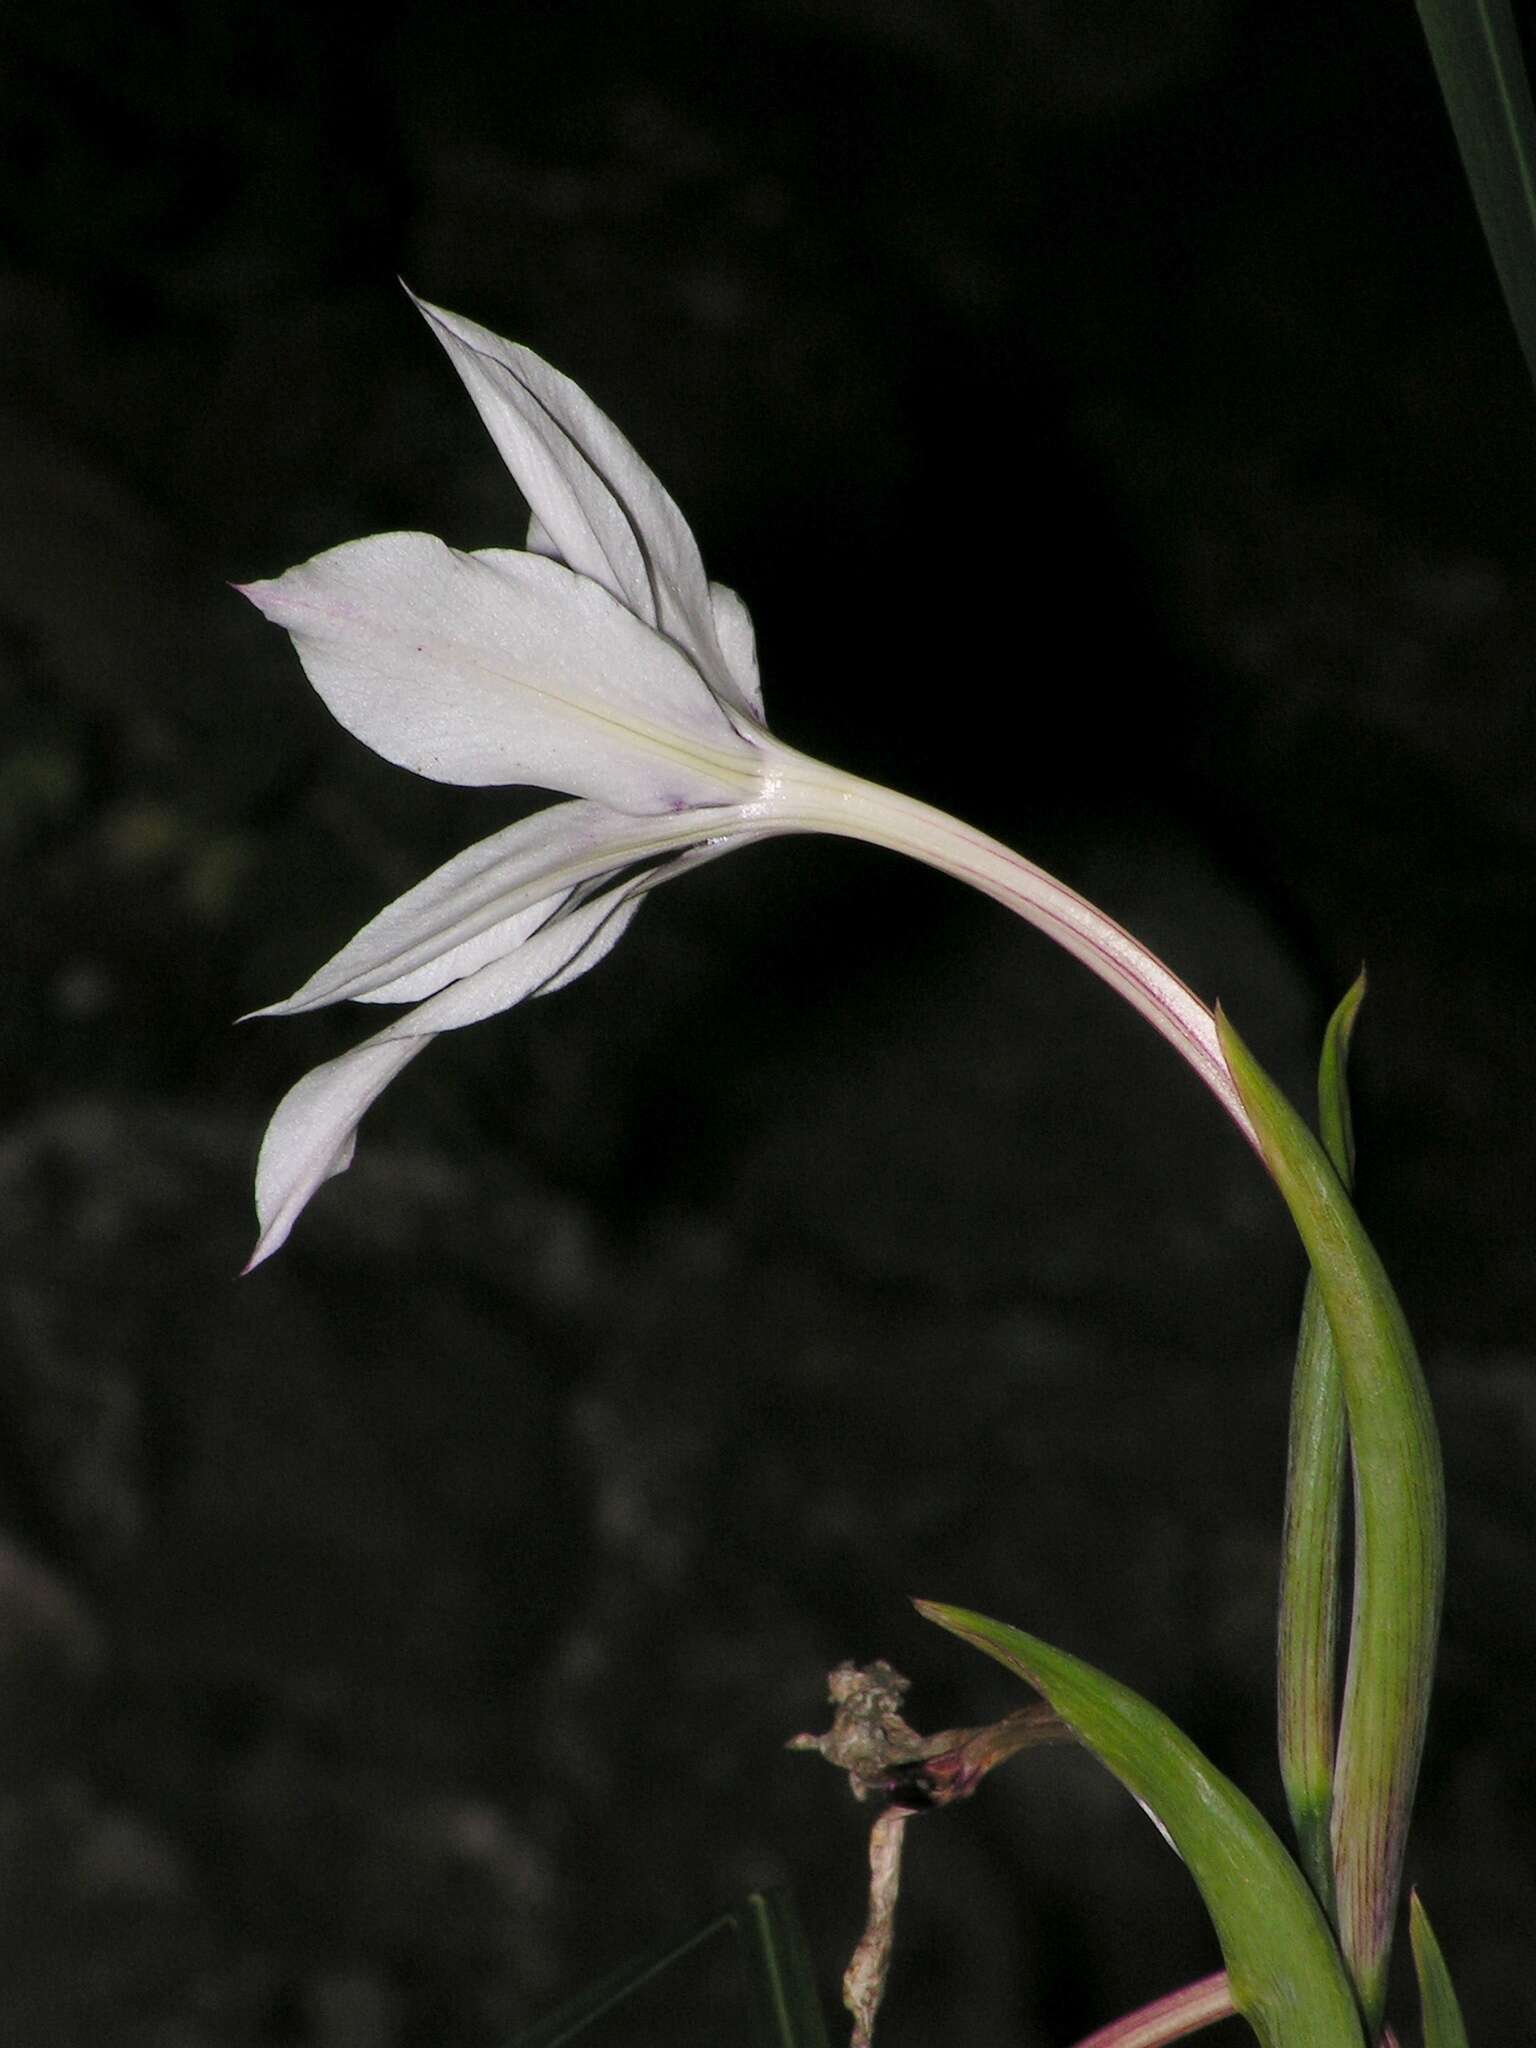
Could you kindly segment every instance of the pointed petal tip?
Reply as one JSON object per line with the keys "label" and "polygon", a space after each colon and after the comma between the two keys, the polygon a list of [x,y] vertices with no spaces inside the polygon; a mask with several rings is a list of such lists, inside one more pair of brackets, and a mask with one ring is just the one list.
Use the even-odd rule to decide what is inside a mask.
{"label": "pointed petal tip", "polygon": [[296,995],[238,1015],[234,1020],[235,1025],[268,1018],[297,1015],[314,1008],[321,1007],[321,1003],[302,1003]]}
{"label": "pointed petal tip", "polygon": [[324,1182],[347,1170],[354,1156],[358,1124],[379,1094],[428,1040],[424,1037],[388,1038],[382,1034],[311,1070],[280,1101],[263,1138],[256,1166],[256,1208],[262,1228],[250,1265],[258,1264],[283,1244],[301,1213]]}
{"label": "pointed petal tip", "polygon": [[228,587],[243,598],[271,622],[287,627],[289,622],[281,616],[278,607],[281,601],[275,597],[284,582],[284,577],[280,575],[272,578],[257,578],[244,582],[231,582]]}
{"label": "pointed petal tip", "polygon": [[236,1277],[243,1280],[269,1260],[287,1242],[295,1217],[276,1218],[262,1230],[248,1259]]}
{"label": "pointed petal tip", "polygon": [[441,340],[462,347],[466,345],[465,338],[459,331],[462,325],[467,324],[510,349],[520,346],[496,335],[487,329],[479,329],[479,324],[466,322],[449,309],[419,295],[401,278],[402,286],[414,307]]}
{"label": "pointed petal tip", "polygon": [[237,1025],[273,1017],[286,1017],[303,1014],[326,1005],[332,998],[325,997],[304,1001],[305,989],[300,989],[290,996],[239,1014],[233,1021]]}

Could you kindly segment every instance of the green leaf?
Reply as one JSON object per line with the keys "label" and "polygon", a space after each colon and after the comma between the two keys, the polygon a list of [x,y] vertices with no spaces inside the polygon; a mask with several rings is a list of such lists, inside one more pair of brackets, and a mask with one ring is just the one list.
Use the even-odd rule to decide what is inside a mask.
{"label": "green leaf", "polygon": [[[1331,1840],[1337,1645],[1347,1431],[1343,1396],[1331,1332],[1315,1279],[1308,1278],[1293,1378],[1287,1483],[1278,1611],[1278,1729],[1282,1778],[1303,1866],[1330,1918],[1336,1911]],[[1349,1045],[1366,982],[1362,972],[1335,1011],[1326,1031],[1319,1075],[1320,1116],[1326,1149],[1346,1187],[1352,1179],[1354,1147],[1346,1074]]]}
{"label": "green leaf", "polygon": [[1360,2019],[1338,1949],[1312,1891],[1272,1829],[1250,1802],[1164,1714],[1128,1688],[1091,1666],[1016,1629],[959,1608],[918,1601],[919,1612],[995,1657],[1031,1685],[1151,1814],[1190,1869],[1212,1919],[1226,1965],[1232,2001],[1266,2048],[1361,2048]]}
{"label": "green leaf", "polygon": [[1318,1078],[1320,1126],[1325,1149],[1346,1188],[1352,1186],[1355,1163],[1355,1144],[1352,1113],[1347,1084],[1347,1063],[1358,1013],[1368,988],[1363,968],[1337,1007],[1326,1028]]}
{"label": "green leaf", "polygon": [[737,1911],[758,2033],[767,2048],[827,2048],[827,2038],[804,1930],[788,1889],[778,1886],[750,1894]]}
{"label": "green leaf", "polygon": [[1331,1328],[1342,1383],[1355,1476],[1355,1574],[1350,1643],[1333,1790],[1332,1841],[1340,1936],[1372,2038],[1380,2031],[1403,1854],[1424,1740],[1444,1579],[1444,1491],[1439,1446],[1427,1390],[1397,1297],[1327,1155],[1219,1012],[1218,1029],[1229,1068],[1308,1253]]}
{"label": "green leaf", "polygon": [[1304,1298],[1292,1386],[1289,1450],[1278,1606],[1277,1655],[1278,1739],[1282,1780],[1303,1867],[1330,1919],[1336,1916],[1331,1830],[1333,1799],[1336,1674],[1346,1441],[1345,1410],[1331,1331],[1315,1280],[1309,1280]]}
{"label": "green leaf", "polygon": [[1425,2048],[1468,2048],[1468,2035],[1443,1955],[1416,1890],[1410,1898],[1410,1938],[1418,1981]]}
{"label": "green leaf", "polygon": [[[583,2035],[650,1984],[720,1937],[734,1937],[740,1944],[748,2018],[741,2035],[756,2048],[829,2048],[802,1928],[789,1893],[784,1888],[770,1888],[748,1895],[739,1905],[644,1950],[581,1991],[552,2014],[516,2036],[509,2048],[559,2048]],[[679,2035],[687,2024],[679,2017]]]}
{"label": "green leaf", "polygon": [[1418,0],[1418,11],[1482,227],[1529,370],[1536,380],[1536,120],[1514,15],[1507,0]]}

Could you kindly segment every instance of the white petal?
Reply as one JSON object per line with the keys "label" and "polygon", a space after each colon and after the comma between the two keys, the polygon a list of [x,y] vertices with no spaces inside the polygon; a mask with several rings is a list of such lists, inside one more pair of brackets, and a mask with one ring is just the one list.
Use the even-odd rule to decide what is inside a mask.
{"label": "white petal", "polygon": [[398,976],[353,1000],[384,1004],[420,1002],[446,986],[478,971],[482,966],[516,949],[557,913],[569,896],[569,891],[539,898],[535,903],[503,917],[472,938],[463,941],[416,969]]}
{"label": "white petal", "polygon": [[645,622],[656,626],[689,652],[712,687],[738,710],[750,710],[720,649],[703,566],[694,536],[673,500],[626,438],[576,384],[526,348],[417,298],[415,302],[447,352],[536,518],[544,550],[602,584]]}
{"label": "white petal", "polygon": [[357,1125],[387,1084],[440,1032],[484,1019],[533,996],[562,987],[606,956],[631,921],[643,896],[643,885],[629,885],[552,918],[513,952],[453,984],[359,1046],[311,1071],[282,1099],[263,1139],[255,1177],[260,1238],[245,1271],[261,1263],[282,1245],[309,1199],[325,1180],[347,1169],[354,1155]]}
{"label": "white petal", "polygon": [[445,988],[375,1036],[374,1044],[461,1028],[511,1008],[529,998],[567,984],[604,957],[626,929],[642,897],[633,885],[556,912],[514,949]]}
{"label": "white petal", "polygon": [[623,892],[622,900],[610,901],[609,914],[589,935],[567,965],[549,978],[536,993],[543,997],[564,988],[607,956],[627,930],[644,898],[644,891],[638,888]]}
{"label": "white petal", "polygon": [[[607,916],[594,924],[567,964],[549,977],[535,992],[542,997],[562,989],[603,959],[624,934],[646,895],[654,888],[716,858],[742,841],[722,839],[690,846],[670,862],[647,871],[606,894]],[[589,906],[560,914],[568,929],[576,929]],[[746,837],[768,836],[754,832]]]}
{"label": "white petal", "polygon": [[525,551],[558,560],[562,559],[558,549],[537,515],[530,516],[525,544]]}
{"label": "white petal", "polygon": [[711,604],[721,652],[738,690],[742,705],[757,723],[765,723],[753,625],[747,607],[736,592],[716,581],[710,585]]}
{"label": "white petal", "polygon": [[549,559],[510,550],[467,556],[422,533],[395,533],[344,544],[244,592],[271,620],[289,629],[310,680],[340,723],[384,757],[437,780],[473,785],[530,782],[598,798],[616,809],[646,813],[741,799],[753,778],[753,757],[679,650],[639,623],[598,586]]}
{"label": "white petal", "polygon": [[291,1015],[343,1000],[415,1002],[506,951],[547,916],[551,907],[578,884],[689,842],[697,834],[698,817],[637,820],[595,804],[580,801],[553,805],[462,851],[384,909],[290,998],[251,1014]]}
{"label": "white petal", "polygon": [[261,1146],[256,1173],[256,1204],[261,1231],[246,1272],[265,1260],[285,1242],[296,1220],[319,1185],[351,1164],[358,1121],[384,1088],[430,1040],[420,1037],[385,1044],[375,1038],[309,1072],[284,1096],[270,1122]]}

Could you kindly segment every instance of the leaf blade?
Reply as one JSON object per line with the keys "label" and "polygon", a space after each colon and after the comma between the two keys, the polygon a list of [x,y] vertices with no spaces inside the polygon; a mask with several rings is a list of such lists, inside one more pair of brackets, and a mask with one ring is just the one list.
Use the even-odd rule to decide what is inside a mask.
{"label": "leaf blade", "polygon": [[1349,1653],[1334,1780],[1332,1843],[1341,1940],[1373,2039],[1380,2030],[1405,1839],[1424,1741],[1444,1582],[1444,1481],[1428,1390],[1397,1297],[1326,1153],[1253,1057],[1226,1018],[1217,1012],[1223,1049],[1273,1175],[1311,1258],[1337,1352],[1355,1471],[1356,1564]]}
{"label": "leaf blade", "polygon": [[1482,228],[1529,371],[1536,381],[1536,119],[1513,11],[1506,0],[1417,0],[1418,12]]}
{"label": "leaf blade", "polygon": [[738,1911],[754,2009],[765,2048],[828,2048],[825,2020],[817,1993],[804,1929],[788,1889],[773,1886],[749,1895]]}
{"label": "leaf blade", "polygon": [[[1337,1913],[1331,1840],[1339,1603],[1347,1432],[1344,1400],[1331,1331],[1316,1281],[1309,1276],[1303,1305],[1293,1381],[1277,1627],[1278,1738],[1282,1780],[1303,1867],[1331,1920]],[[1337,1007],[1325,1033],[1318,1082],[1320,1117],[1326,1148],[1346,1187],[1352,1179],[1354,1146],[1346,1073],[1349,1047],[1366,984],[1363,972]]]}
{"label": "leaf blade", "polygon": [[1232,2001],[1267,2048],[1360,2048],[1359,2015],[1336,1945],[1306,1880],[1260,1813],[1157,1708],[1094,1667],[1004,1624],[953,1606],[918,1601],[919,1612],[993,1656],[1035,1688],[1153,1817],[1190,1869],[1213,1920],[1225,1960]]}
{"label": "leaf blade", "polygon": [[1468,2039],[1461,2011],[1442,1952],[1416,1890],[1410,1898],[1410,1938],[1419,1988],[1425,2048],[1468,2048]]}
{"label": "leaf blade", "polygon": [[741,1958],[746,1972],[751,2038],[757,2048],[829,2048],[800,1919],[787,1888],[773,1887],[749,1894],[738,1905],[648,1947],[581,1989],[551,2013],[515,2035],[508,2048],[565,2048],[672,1968],[721,1935],[736,1935],[741,1945]]}

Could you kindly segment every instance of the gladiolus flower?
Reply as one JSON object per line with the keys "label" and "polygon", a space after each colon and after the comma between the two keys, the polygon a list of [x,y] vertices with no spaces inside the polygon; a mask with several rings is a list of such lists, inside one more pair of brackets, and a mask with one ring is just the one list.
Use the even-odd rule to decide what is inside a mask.
{"label": "gladiolus flower", "polygon": [[532,511],[525,549],[462,553],[423,533],[389,533],[341,545],[242,593],[290,634],[309,679],[340,724],[388,760],[433,779],[465,785],[534,784],[570,796],[459,854],[379,914],[294,995],[254,1015],[289,1015],[344,1000],[415,1005],[372,1038],[307,1074],[280,1103],[261,1146],[256,1187],[261,1232],[251,1266],[278,1249],[318,1185],[351,1164],[358,1122],[379,1093],[435,1036],[567,985],[611,950],[649,890],[739,843],[792,831],[829,831],[906,852],[976,885],[1051,934],[1121,992],[1185,1055],[1253,1144],[1255,1138],[1224,1063],[1210,1011],[1151,953],[1086,901],[1004,847],[929,807],[821,765],[774,739],[764,722],[753,630],[740,598],[707,579],[694,537],[670,496],[621,434],[576,385],[524,348],[418,300]]}

